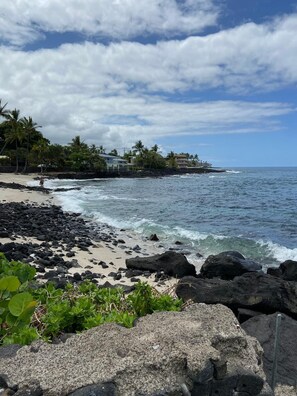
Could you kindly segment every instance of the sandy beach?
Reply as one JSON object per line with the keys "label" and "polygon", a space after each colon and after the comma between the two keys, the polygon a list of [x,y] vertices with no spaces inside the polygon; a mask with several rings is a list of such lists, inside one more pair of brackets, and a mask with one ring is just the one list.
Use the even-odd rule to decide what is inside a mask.
{"label": "sandy beach", "polygon": [[[140,257],[163,253],[164,250],[157,241],[144,240],[139,236],[132,235],[128,232],[117,230],[111,230],[114,239],[121,242],[117,244],[100,240],[92,240],[93,244],[86,250],[81,250],[76,247],[73,250],[78,264],[73,268],[69,268],[69,274],[81,274],[88,270],[95,274],[101,275],[97,280],[98,284],[102,285],[106,282],[113,284],[132,286],[136,281],[133,277],[130,279],[124,276],[116,280],[114,278],[114,273],[121,273],[121,269],[126,269],[126,259],[133,257],[140,256]],[[44,193],[37,191],[31,191],[26,189],[27,183],[41,176],[36,174],[25,175],[0,173],[0,182],[9,183],[17,183],[23,185],[25,189],[0,188],[0,203],[4,203],[15,202],[29,204],[36,204],[41,206],[60,205],[53,195]],[[172,279],[162,280],[162,282],[156,281],[155,274],[148,276],[137,276],[138,280],[147,282],[160,292],[167,291],[173,289],[177,281],[176,279]],[[14,242],[25,243],[35,243],[40,245],[43,242],[32,237],[18,236],[13,238]],[[60,246],[58,250],[52,247],[53,253],[62,255],[65,261],[73,260],[73,257],[66,257],[66,251],[62,251]],[[10,236],[5,238],[0,238],[0,243],[6,243],[11,242]],[[101,264],[102,262],[106,263],[108,267],[104,269]]]}

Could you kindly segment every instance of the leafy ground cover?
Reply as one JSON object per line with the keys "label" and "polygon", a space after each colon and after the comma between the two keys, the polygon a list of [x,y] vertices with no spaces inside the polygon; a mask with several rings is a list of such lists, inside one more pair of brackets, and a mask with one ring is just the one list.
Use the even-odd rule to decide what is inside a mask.
{"label": "leafy ground cover", "polygon": [[139,317],[158,311],[180,311],[183,302],[167,294],[160,294],[146,283],[139,282],[136,286],[134,291],[127,295],[122,288],[100,288],[92,282],[87,281],[77,286],[69,283],[64,290],[58,289],[52,284],[38,284],[34,279],[36,272],[34,268],[29,265],[16,261],[8,261],[2,253],[0,253],[0,345],[16,343],[24,345],[28,344],[37,339],[43,339],[49,342],[55,337],[65,333],[76,333],[109,322],[114,322],[127,327],[132,327],[135,320]]}

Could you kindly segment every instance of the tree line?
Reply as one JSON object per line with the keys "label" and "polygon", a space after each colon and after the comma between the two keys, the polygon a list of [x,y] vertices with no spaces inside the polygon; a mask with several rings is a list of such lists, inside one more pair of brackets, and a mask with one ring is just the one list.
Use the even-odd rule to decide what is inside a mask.
{"label": "tree line", "polygon": [[[0,165],[7,165],[15,167],[15,172],[27,172],[29,167],[39,167],[41,172],[45,169],[53,169],[79,171],[101,171],[106,169],[107,165],[102,154],[108,154],[112,156],[120,156],[116,148],[109,152],[102,146],[89,145],[82,141],[80,136],[75,136],[68,145],[52,144],[49,139],[45,138],[40,130],[42,127],[33,121],[32,117],[21,117],[19,109],[8,110],[7,103],[3,105],[0,99],[0,116],[2,120],[0,123]],[[178,155],[172,151],[165,157],[160,154],[158,145],[156,144],[150,148],[145,147],[140,139],[128,150],[121,157],[134,169],[163,169],[167,167],[174,168],[178,167]],[[179,156],[183,155],[188,160],[188,166],[211,166],[210,164],[200,161],[197,154],[193,155],[186,153],[180,153]]]}

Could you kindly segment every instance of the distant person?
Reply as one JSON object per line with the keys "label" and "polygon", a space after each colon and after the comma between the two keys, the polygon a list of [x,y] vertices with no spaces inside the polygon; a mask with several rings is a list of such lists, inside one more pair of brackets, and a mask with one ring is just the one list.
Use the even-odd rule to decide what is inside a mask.
{"label": "distant person", "polygon": [[44,178],[42,177],[41,176],[40,181],[39,183],[40,187],[44,187]]}

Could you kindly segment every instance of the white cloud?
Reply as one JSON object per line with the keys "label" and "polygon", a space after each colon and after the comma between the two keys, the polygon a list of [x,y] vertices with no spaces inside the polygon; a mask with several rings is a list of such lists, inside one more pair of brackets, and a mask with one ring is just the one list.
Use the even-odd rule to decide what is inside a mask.
{"label": "white cloud", "polygon": [[140,35],[151,34],[163,34],[170,36],[184,33],[189,34],[201,32],[204,28],[215,24],[218,16],[218,10],[213,4],[213,0],[185,0],[181,1],[173,0],[65,0],[52,0],[48,1],[40,0],[19,0],[17,1],[8,1],[1,3],[0,22],[0,39],[8,41],[11,45],[22,45],[42,37],[42,32],[55,32],[59,33],[74,32],[95,36],[105,36],[117,39],[126,39]]}
{"label": "white cloud", "polygon": [[[241,93],[246,91],[271,89],[297,83],[297,42],[294,35],[297,30],[297,15],[293,14],[264,25],[249,24],[203,37],[190,37],[181,41],[174,40],[150,45],[128,42],[115,43],[107,45],[89,43],[79,44],[67,44],[55,49],[26,52],[0,46],[0,97],[12,107],[20,108],[24,115],[32,115],[36,122],[44,126],[43,131],[53,142],[68,143],[74,135],[80,134],[87,142],[119,147],[128,146],[140,138],[147,144],[153,143],[158,137],[191,134],[196,135],[220,133],[246,133],[281,129],[280,117],[296,110],[291,105],[271,102],[263,103],[242,100],[208,101],[197,99],[192,103],[174,103],[165,99],[166,94],[179,91],[181,102],[187,90],[199,92],[207,88],[218,88]],[[186,5],[190,7],[195,2],[187,1]]]}

